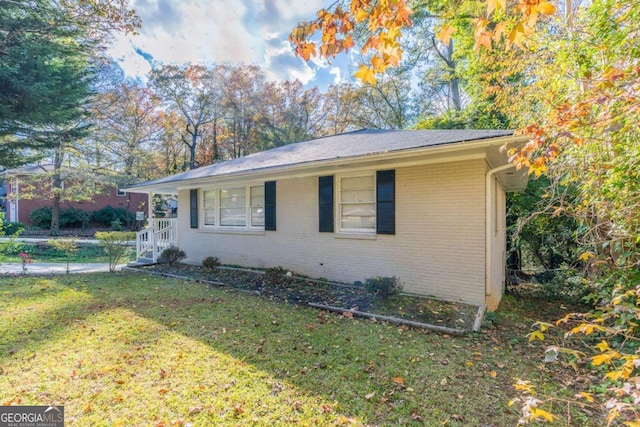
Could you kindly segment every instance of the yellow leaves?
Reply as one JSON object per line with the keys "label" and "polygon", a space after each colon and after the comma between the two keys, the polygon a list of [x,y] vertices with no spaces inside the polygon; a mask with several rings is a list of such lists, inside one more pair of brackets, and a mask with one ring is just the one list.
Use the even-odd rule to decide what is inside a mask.
{"label": "yellow leaves", "polygon": [[374,85],[376,82],[375,74],[373,70],[365,65],[361,65],[358,71],[356,71],[355,76],[356,78],[365,83],[368,83]]}
{"label": "yellow leaves", "polygon": [[581,323],[581,324],[571,329],[568,333],[568,335],[580,333],[588,335],[596,331],[606,331],[607,328],[591,323]]}
{"label": "yellow leaves", "polygon": [[607,363],[609,363],[614,360],[618,359],[622,356],[617,351],[613,350],[609,350],[601,354],[596,355],[591,358],[592,365],[597,366]]}
{"label": "yellow leaves", "polygon": [[535,393],[534,386],[530,383],[531,382],[526,380],[516,379],[516,383],[513,385],[516,390],[525,392],[530,394],[534,394]]}
{"label": "yellow leaves", "polygon": [[578,258],[578,260],[585,262],[587,262],[594,258],[595,256],[596,255],[589,251],[585,251],[587,252],[583,252]]}
{"label": "yellow leaves", "polygon": [[601,341],[601,342],[596,345],[596,347],[601,351],[599,352],[603,352],[610,349],[609,344],[605,341]]}
{"label": "yellow leaves", "polygon": [[555,418],[555,416],[548,412],[542,409],[535,407],[531,407],[530,409],[530,413],[529,420],[542,419],[543,419],[549,422],[553,422]]}
{"label": "yellow leaves", "polygon": [[551,3],[547,1],[541,1],[534,9],[539,13],[545,15],[551,15],[555,14],[557,10],[556,6]]}
{"label": "yellow leaves", "polygon": [[535,331],[529,334],[529,342],[531,342],[537,339],[541,341],[544,341],[545,338],[542,332],[540,331]]}
{"label": "yellow leaves", "polygon": [[594,402],[594,398],[593,398],[591,393],[583,392],[579,393],[574,396],[579,399],[579,398],[583,398],[589,402],[590,403]]}
{"label": "yellow leaves", "polygon": [[446,45],[450,45],[451,36],[455,33],[456,29],[449,25],[444,25],[440,30],[436,36],[438,40],[439,40]]}
{"label": "yellow leaves", "polygon": [[505,11],[506,9],[506,0],[487,0],[486,2],[487,14],[488,17],[492,15],[496,10],[500,10]]}

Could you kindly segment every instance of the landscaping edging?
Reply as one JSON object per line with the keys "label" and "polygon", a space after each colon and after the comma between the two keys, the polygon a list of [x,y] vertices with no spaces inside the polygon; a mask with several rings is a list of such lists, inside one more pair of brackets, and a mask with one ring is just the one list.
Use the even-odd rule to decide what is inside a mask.
{"label": "landscaping edging", "polygon": [[468,334],[465,330],[429,324],[393,317],[374,314],[373,313],[363,312],[351,309],[347,309],[326,305],[314,303],[308,303],[309,306],[315,308],[343,314],[348,312],[354,316],[382,321],[390,323],[431,330],[431,331],[458,336],[462,336]]}
{"label": "landscaping edging", "polygon": [[[442,326],[389,316],[382,315],[351,309],[338,307],[310,302],[306,305],[312,308],[329,311],[341,314],[345,313],[349,313],[354,316],[376,320],[409,327],[429,330],[434,332],[456,336],[463,336],[469,333],[469,330]],[[151,271],[135,267],[125,266],[123,270],[143,273],[182,280],[225,287],[246,293],[254,294],[256,293],[247,290],[239,289],[219,281],[201,279],[164,272]],[[484,312],[484,308],[480,306],[471,332],[478,332]],[[319,280],[309,280],[315,282],[324,283],[341,286],[341,284]],[[244,269],[229,268],[225,267],[225,269],[244,271]],[[249,270],[245,270],[253,273],[258,271]],[[348,285],[345,287],[352,287]]]}

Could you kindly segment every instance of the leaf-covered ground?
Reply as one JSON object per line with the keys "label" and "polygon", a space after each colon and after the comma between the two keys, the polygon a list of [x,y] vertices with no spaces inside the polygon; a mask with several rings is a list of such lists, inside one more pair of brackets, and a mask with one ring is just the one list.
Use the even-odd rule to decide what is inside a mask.
{"label": "leaf-covered ground", "polygon": [[427,324],[471,331],[479,307],[458,302],[440,301],[427,298],[399,295],[384,299],[373,296],[361,286],[340,285],[310,280],[305,278],[283,276],[277,283],[271,283],[263,272],[241,269],[233,269],[219,268],[212,271],[198,266],[177,263],[171,266],[167,264],[158,264],[140,267],[143,271],[187,277],[196,280],[217,282],[224,286],[256,294],[269,299],[304,305],[311,303],[326,305],[404,319]]}
{"label": "leaf-covered ground", "polygon": [[[562,373],[541,367],[544,346],[527,343],[526,335],[534,320],[545,314],[544,305],[508,298],[479,334],[455,337],[349,318],[200,283],[129,272],[124,273],[38,277],[0,277],[0,404],[41,405],[65,405],[66,426],[237,426],[422,425],[503,426],[516,425],[519,408],[507,406],[515,394],[512,385],[516,376],[533,380],[539,389],[562,392],[565,385],[557,380]],[[572,409],[572,425],[602,425],[598,418]],[[552,319],[565,309],[553,304]]]}

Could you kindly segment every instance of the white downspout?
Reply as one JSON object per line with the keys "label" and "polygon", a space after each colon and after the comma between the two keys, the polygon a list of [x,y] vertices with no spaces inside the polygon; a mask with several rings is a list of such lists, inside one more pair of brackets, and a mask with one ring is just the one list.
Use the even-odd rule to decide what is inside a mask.
{"label": "white downspout", "polygon": [[491,179],[495,173],[515,167],[515,164],[508,163],[510,164],[503,165],[490,170],[486,173],[485,186],[485,296],[490,296],[491,292],[490,281],[491,277],[492,255],[491,240],[492,220],[491,211],[493,203],[492,191],[492,183]]}

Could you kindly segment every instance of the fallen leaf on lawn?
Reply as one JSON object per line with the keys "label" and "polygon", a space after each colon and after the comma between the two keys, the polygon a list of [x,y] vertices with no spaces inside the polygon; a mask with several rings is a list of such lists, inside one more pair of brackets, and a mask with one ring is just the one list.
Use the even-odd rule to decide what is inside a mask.
{"label": "fallen leaf on lawn", "polygon": [[404,383],[404,379],[401,377],[396,377],[393,379],[394,383],[401,385],[405,384]]}
{"label": "fallen leaf on lawn", "polygon": [[83,410],[84,413],[90,413],[92,411],[93,407],[92,403],[87,404]]}
{"label": "fallen leaf on lawn", "polygon": [[491,370],[490,375],[492,378],[496,378],[497,377],[497,373],[496,371],[492,371]]}
{"label": "fallen leaf on lawn", "polygon": [[376,392],[372,392],[372,393],[367,394],[365,397],[366,400],[369,400],[375,396]]}
{"label": "fallen leaf on lawn", "polygon": [[468,361],[464,364],[469,367],[470,367],[474,365],[474,363],[470,361]]}
{"label": "fallen leaf on lawn", "polygon": [[190,407],[189,410],[189,415],[193,415],[202,412],[203,408],[200,406],[196,406],[194,407]]}
{"label": "fallen leaf on lawn", "polygon": [[242,405],[238,404],[234,406],[234,414],[236,417],[240,415],[244,412]]}
{"label": "fallen leaf on lawn", "polygon": [[345,311],[345,312],[342,313],[342,316],[348,318],[353,318],[353,313]]}
{"label": "fallen leaf on lawn", "polygon": [[322,412],[324,413],[328,413],[332,412],[332,409],[327,405],[322,405]]}
{"label": "fallen leaf on lawn", "polygon": [[158,391],[159,393],[159,394],[163,395],[167,393],[168,391],[167,389],[163,388]]}
{"label": "fallen leaf on lawn", "polygon": [[423,421],[423,418],[418,414],[416,409],[414,409],[413,411],[412,409],[411,416],[412,420],[419,421]]}

